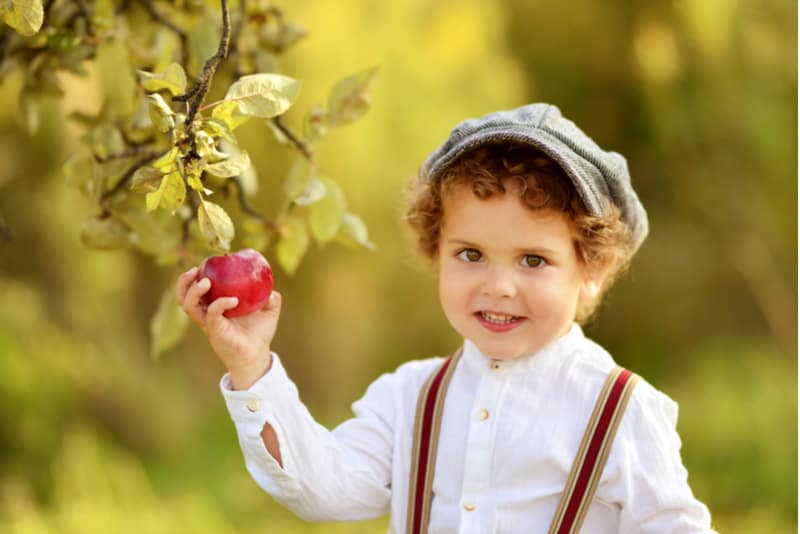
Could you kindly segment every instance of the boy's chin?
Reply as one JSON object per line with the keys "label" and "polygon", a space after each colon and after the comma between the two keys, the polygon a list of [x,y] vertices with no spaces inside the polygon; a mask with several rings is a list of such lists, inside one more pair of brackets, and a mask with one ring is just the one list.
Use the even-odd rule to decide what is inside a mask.
{"label": "boy's chin", "polygon": [[498,346],[498,344],[488,343],[482,343],[473,341],[473,342],[482,354],[492,359],[504,361],[509,361],[527,355],[529,351],[521,347]]}

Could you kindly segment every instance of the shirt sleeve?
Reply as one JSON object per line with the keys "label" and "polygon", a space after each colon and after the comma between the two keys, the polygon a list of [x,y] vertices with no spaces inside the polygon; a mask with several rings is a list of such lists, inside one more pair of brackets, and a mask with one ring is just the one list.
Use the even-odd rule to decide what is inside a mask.
{"label": "shirt sleeve", "polygon": [[[393,375],[384,375],[371,385],[362,399],[352,405],[356,416],[331,431],[316,422],[299,398],[296,386],[287,375],[279,357],[273,353],[272,368],[248,390],[232,391],[229,374],[223,376],[220,387],[235,426],[247,469],[259,486],[300,517],[310,521],[358,520],[378,517],[388,512],[389,505],[393,438],[392,433]],[[267,451],[260,434],[265,423],[269,423],[277,435],[283,467]]]}
{"label": "shirt sleeve", "polygon": [[681,442],[676,429],[678,408],[674,401],[642,380],[635,388],[612,446],[607,469],[609,476],[600,485],[598,497],[620,507],[620,534],[687,534],[712,533],[710,514],[706,506],[695,498],[688,483],[688,475],[680,455]]}

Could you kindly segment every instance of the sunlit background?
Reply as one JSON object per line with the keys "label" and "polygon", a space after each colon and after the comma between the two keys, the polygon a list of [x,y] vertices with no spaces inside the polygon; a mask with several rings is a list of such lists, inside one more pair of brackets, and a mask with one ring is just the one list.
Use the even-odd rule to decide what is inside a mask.
{"label": "sunlit background", "polygon": [[[332,133],[318,149],[319,168],[344,187],[351,210],[365,218],[376,251],[356,251],[335,245],[313,247],[294,276],[275,273],[285,306],[275,345],[311,410],[326,426],[342,421],[371,380],[408,359],[446,353],[459,342],[439,310],[435,275],[416,255],[403,221],[403,189],[423,160],[460,120],[538,100],[553,103],[605,147],[626,154],[637,190],[650,214],[651,232],[627,276],[614,288],[587,333],[679,403],[683,456],[695,494],[709,505],[718,531],[726,533],[788,533],[797,531],[797,4],[775,0],[740,2],[713,0],[578,2],[447,0],[297,0],[277,3],[311,34],[284,56],[283,71],[304,81],[298,111],[326,99],[331,86],[343,76],[379,64],[372,109],[361,121]],[[61,180],[60,165],[79,144],[63,113],[76,109],[96,109],[96,81],[70,78],[63,109],[53,103],[37,135],[27,134],[15,110],[21,80],[13,77],[0,86],[0,214],[16,236],[0,252],[0,531],[18,533],[383,532],[386,519],[357,524],[305,524],[274,503],[248,476],[217,385],[223,369],[197,330],[156,362],[149,355],[148,324],[164,288],[178,273],[136,253],[87,251],[78,238],[82,221],[94,207]],[[243,139],[262,180],[257,206],[267,212],[277,205],[291,156],[264,127],[247,125]],[[290,125],[301,120],[292,108],[285,118]]]}

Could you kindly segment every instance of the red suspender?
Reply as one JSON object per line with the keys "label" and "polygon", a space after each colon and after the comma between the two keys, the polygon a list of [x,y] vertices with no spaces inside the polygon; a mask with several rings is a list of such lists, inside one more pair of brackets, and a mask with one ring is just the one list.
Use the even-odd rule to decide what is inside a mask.
{"label": "red suspender", "polygon": [[[596,490],[615,435],[634,387],[640,378],[626,369],[616,366],[609,375],[599,395],[573,464],[563,493],[548,534],[577,534]],[[459,351],[447,358],[439,369],[431,375],[421,389],[417,405],[408,498],[406,534],[426,534],[429,521],[432,496],[432,486],[441,417],[448,384],[457,365],[460,355]]]}
{"label": "red suspender", "polygon": [[442,412],[448,384],[456,367],[461,354],[460,350],[448,357],[441,366],[424,384],[419,395],[416,414],[407,511],[407,534],[423,534],[427,532],[432,496],[432,485]]}
{"label": "red suspender", "polygon": [[639,379],[638,375],[620,367],[615,367],[609,375],[597,400],[585,432],[548,534],[578,534],[595,491],[609,454],[611,445],[634,387]]}

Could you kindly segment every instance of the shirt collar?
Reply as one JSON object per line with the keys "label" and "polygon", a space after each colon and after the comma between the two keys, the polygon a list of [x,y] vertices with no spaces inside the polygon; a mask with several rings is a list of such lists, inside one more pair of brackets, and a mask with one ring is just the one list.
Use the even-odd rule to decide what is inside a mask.
{"label": "shirt collar", "polygon": [[582,329],[577,323],[573,323],[569,331],[535,353],[510,360],[496,360],[483,354],[471,340],[465,338],[462,358],[470,367],[479,372],[490,370],[504,369],[513,373],[528,373],[540,370],[554,363],[562,361],[563,357],[574,351],[585,338]]}

